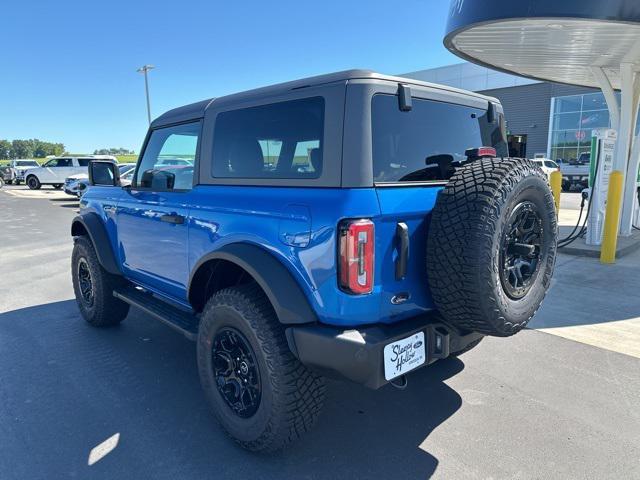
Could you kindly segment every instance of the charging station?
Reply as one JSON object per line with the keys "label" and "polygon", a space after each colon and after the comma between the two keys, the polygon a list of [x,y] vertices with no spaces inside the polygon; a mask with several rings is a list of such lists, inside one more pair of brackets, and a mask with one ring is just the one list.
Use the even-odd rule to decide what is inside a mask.
{"label": "charging station", "polygon": [[590,190],[590,206],[588,216],[588,227],[585,240],[588,245],[601,245],[605,217],[606,205],[610,176],[613,169],[614,156],[617,137],[617,132],[612,129],[597,129],[593,131],[590,166],[591,165],[589,182]]}

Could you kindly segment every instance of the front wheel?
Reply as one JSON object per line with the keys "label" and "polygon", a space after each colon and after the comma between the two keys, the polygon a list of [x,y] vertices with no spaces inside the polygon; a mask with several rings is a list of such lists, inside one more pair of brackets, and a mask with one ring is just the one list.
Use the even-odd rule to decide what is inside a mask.
{"label": "front wheel", "polygon": [[123,286],[125,282],[123,278],[109,273],[101,266],[92,243],[87,237],[82,236],[76,238],[72,255],[72,281],[77,304],[84,319],[91,325],[97,327],[103,327],[117,325],[128,315],[129,305],[113,296],[113,291],[117,288]]}
{"label": "front wheel", "polygon": [[321,377],[310,371],[295,358],[288,348],[283,327],[280,323],[268,299],[257,284],[252,283],[219,291],[208,302],[202,315],[198,338],[198,367],[202,386],[217,419],[228,435],[244,448],[254,451],[276,450],[295,440],[315,423],[323,403],[325,387]]}
{"label": "front wheel", "polygon": [[26,182],[29,189],[33,190],[37,190],[41,188],[41,184],[39,180],[36,176],[32,175],[27,178]]}

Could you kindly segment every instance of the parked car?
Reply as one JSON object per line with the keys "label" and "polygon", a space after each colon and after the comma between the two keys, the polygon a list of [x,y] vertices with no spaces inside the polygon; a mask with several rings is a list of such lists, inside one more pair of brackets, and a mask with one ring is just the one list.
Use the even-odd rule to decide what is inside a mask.
{"label": "parked car", "polygon": [[[64,192],[72,196],[80,198],[85,191],[89,184],[88,173],[83,173],[79,174],[73,175],[65,179],[64,188]],[[125,181],[124,175],[131,170],[135,169],[135,163],[119,163],[118,167],[121,177],[121,181]]]}
{"label": "parked car", "polygon": [[557,163],[550,159],[542,157],[537,157],[531,160],[546,174],[549,179],[551,174],[551,173],[555,171],[560,171],[560,168]]}
{"label": "parked car", "polygon": [[40,167],[39,163],[37,161],[28,159],[13,159],[15,160],[10,160],[8,164],[2,167],[2,173],[7,184],[14,184],[18,185],[25,180],[26,172],[32,169]]}
{"label": "parked car", "polygon": [[[375,389],[388,383],[404,389],[410,372],[474,348],[486,334],[505,338],[522,330],[540,306],[551,279],[556,254],[557,222],[553,196],[544,174],[531,160],[507,158],[506,126],[498,100],[475,93],[367,71],[354,70],[286,83],[188,105],[165,113],[152,123],[130,187],[121,188],[116,163],[93,159],[90,168],[91,186],[80,200],[80,213],[73,221],[72,279],[78,308],[89,325],[103,328],[121,323],[132,304],[197,342],[197,362],[202,387],[218,421],[234,440],[249,450],[275,450],[298,438],[316,422],[325,396],[324,376],[345,379]],[[193,165],[158,166],[164,151],[193,161]]]}
{"label": "parked car", "polygon": [[579,155],[578,159],[562,163],[561,170],[563,178],[562,187],[564,191],[570,191],[576,189],[581,190],[588,187],[590,168],[590,152],[584,152]]}
{"label": "parked car", "polygon": [[58,190],[63,186],[66,178],[76,174],[87,173],[88,162],[92,159],[99,159],[116,161],[115,157],[111,156],[106,156],[94,155],[90,156],[75,157],[71,156],[57,157],[52,158],[40,167],[29,170],[26,175],[26,180],[27,186],[31,189],[40,189],[42,185],[51,185]]}

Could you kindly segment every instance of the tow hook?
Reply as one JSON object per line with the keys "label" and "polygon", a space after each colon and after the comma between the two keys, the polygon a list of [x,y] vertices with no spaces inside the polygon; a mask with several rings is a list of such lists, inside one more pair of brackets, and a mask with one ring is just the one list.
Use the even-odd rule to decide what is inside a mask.
{"label": "tow hook", "polygon": [[396,378],[389,381],[390,384],[396,388],[400,390],[402,390],[406,389],[408,382],[408,381],[405,374],[401,376]]}

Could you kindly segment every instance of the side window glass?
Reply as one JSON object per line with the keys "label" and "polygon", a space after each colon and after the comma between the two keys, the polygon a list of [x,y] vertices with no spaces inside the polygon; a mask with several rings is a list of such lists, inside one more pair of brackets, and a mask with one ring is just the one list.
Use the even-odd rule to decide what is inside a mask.
{"label": "side window glass", "polygon": [[79,158],[78,160],[79,166],[84,167],[88,166],[89,164],[90,159],[84,158]]}
{"label": "side window glass", "polygon": [[283,143],[281,140],[271,139],[267,139],[263,140],[259,140],[258,142],[262,151],[263,160],[264,166],[263,164],[264,171],[275,171],[277,167],[281,152]]}
{"label": "side window glass", "polygon": [[316,174],[320,175],[322,164],[320,157],[320,144],[319,140],[307,141],[297,142],[294,153],[293,166],[294,171],[299,173]]}
{"label": "side window glass", "polygon": [[62,159],[58,159],[57,164],[54,166],[61,167],[69,167],[73,166],[72,164],[72,160],[67,158],[60,158]]}
{"label": "side window glass", "polygon": [[325,106],[323,97],[312,97],[223,112],[217,115],[214,132],[213,153],[213,176],[220,178],[272,179],[320,178],[322,169],[322,145],[324,133],[324,112]]}
{"label": "side window glass", "polygon": [[201,123],[196,122],[176,126],[157,129],[153,131],[147,144],[136,175],[135,182],[135,187],[157,190],[189,190],[193,187],[194,166]]}

